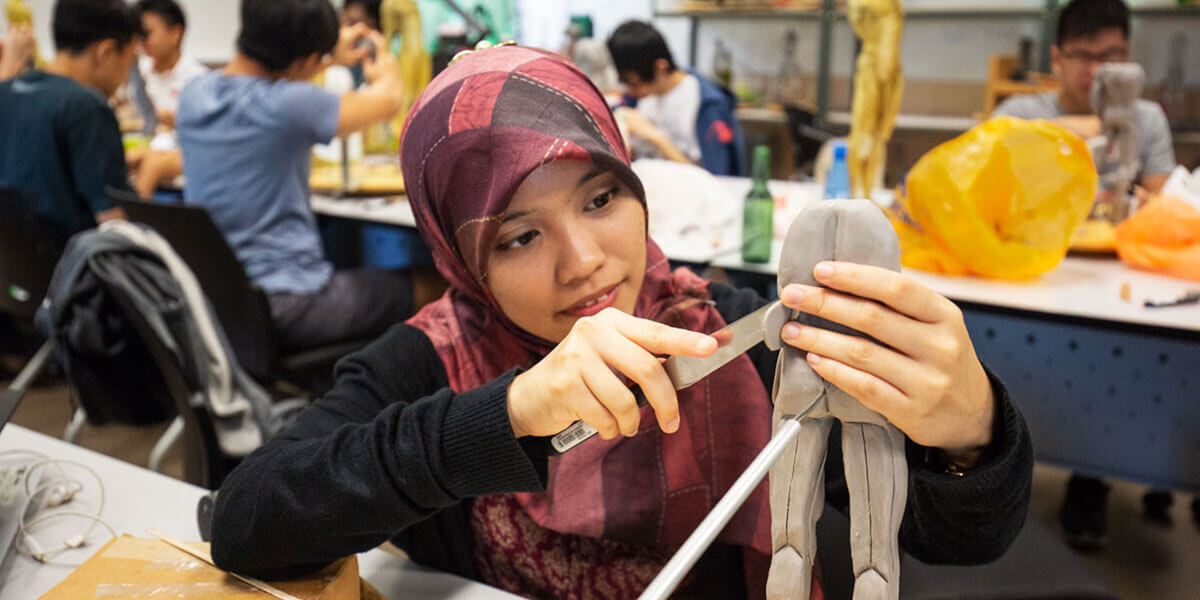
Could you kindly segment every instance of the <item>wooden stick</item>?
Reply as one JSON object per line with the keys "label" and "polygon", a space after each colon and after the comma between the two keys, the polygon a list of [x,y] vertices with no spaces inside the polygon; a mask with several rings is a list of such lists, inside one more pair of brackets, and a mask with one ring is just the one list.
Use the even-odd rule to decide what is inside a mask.
{"label": "wooden stick", "polygon": [[[176,548],[198,558],[211,566],[215,566],[210,554],[191,547],[154,529],[146,529],[147,533]],[[257,589],[266,593],[280,600],[303,600],[297,597],[272,586],[260,580],[240,575],[226,570],[225,572]]]}

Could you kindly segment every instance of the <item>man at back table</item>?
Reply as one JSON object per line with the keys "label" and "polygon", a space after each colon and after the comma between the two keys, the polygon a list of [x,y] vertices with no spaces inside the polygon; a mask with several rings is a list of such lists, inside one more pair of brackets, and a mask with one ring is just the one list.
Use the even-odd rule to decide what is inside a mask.
{"label": "man at back table", "polygon": [[[993,116],[1009,116],[1025,119],[1053,119],[1087,140],[1101,134],[1101,123],[1090,105],[1090,95],[1094,73],[1101,64],[1128,61],[1130,55],[1129,10],[1121,0],[1074,0],[1061,10],[1057,27],[1056,45],[1051,48],[1052,67],[1062,86],[1058,92],[1010,97],[994,111]],[[1140,137],[1140,169],[1135,183],[1151,192],[1159,192],[1175,165],[1170,129],[1164,112],[1157,103],[1138,99],[1136,106],[1136,120]]]}
{"label": "man at back table", "polygon": [[[996,109],[992,116],[1012,116],[1017,118],[1055,120],[1087,140],[1101,133],[1101,121],[1092,111],[1090,96],[1094,73],[1101,64],[1128,61],[1130,55],[1129,10],[1122,0],[1074,0],[1061,9],[1057,27],[1056,45],[1051,48],[1052,67],[1061,83],[1061,91],[1009,98]],[[1068,484],[1066,496],[1060,512],[1060,521],[1072,546],[1086,550],[1103,549],[1107,530],[1106,516],[1109,487],[1101,479],[1074,473]],[[1139,140],[1139,170],[1135,183],[1151,192],[1160,192],[1175,164],[1170,130],[1164,112],[1158,104],[1139,98],[1135,108]],[[1148,519],[1159,522],[1169,522],[1170,492],[1156,490],[1147,493],[1143,499]],[[1102,171],[1116,165],[1101,165]]]}
{"label": "man at back table", "polygon": [[[272,318],[284,348],[299,349],[350,339],[374,336],[411,315],[414,308],[441,291],[406,272],[377,270],[335,271],[326,259],[309,198],[312,146],[394,117],[405,99],[387,43],[376,32],[368,35],[377,51],[375,58],[367,58],[368,50],[355,46],[369,31],[362,25],[339,29],[337,14],[327,0],[243,0],[236,56],[222,71],[207,73],[188,83],[181,96],[176,121],[187,183],[184,202],[205,206],[244,266],[248,276],[267,292]],[[340,64],[363,63],[368,87],[339,97],[308,82],[328,65],[327,54]]]}

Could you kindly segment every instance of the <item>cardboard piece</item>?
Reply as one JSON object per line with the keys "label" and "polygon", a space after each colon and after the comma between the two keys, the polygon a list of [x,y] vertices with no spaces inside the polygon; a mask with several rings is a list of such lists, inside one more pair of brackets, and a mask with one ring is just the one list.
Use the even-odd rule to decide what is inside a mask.
{"label": "cardboard piece", "polygon": [[[116,600],[143,600],[149,598],[184,598],[191,600],[270,600],[271,596],[192,556],[159,540],[125,535],[111,540],[55,587],[42,596],[42,600],[68,600],[91,599]],[[280,590],[306,600],[361,600],[360,587],[356,557],[352,556],[341,560],[303,579],[267,582]],[[208,554],[210,544],[188,541],[188,545]]]}

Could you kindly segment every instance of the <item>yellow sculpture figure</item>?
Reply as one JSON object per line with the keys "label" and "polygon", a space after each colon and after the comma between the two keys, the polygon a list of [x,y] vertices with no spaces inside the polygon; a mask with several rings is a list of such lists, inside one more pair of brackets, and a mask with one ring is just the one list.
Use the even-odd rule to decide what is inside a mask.
{"label": "yellow sculpture figure", "polygon": [[[32,31],[33,25],[32,10],[25,4],[24,0],[8,0],[6,4],[6,19],[9,27],[20,25],[27,25]],[[35,65],[39,69],[45,66],[45,62],[38,51],[35,38],[33,54]]]}
{"label": "yellow sculpture figure", "polygon": [[402,129],[408,110],[419,94],[428,84],[432,77],[432,59],[425,49],[422,40],[420,15],[415,0],[383,0],[380,9],[380,24],[384,38],[390,44],[397,34],[401,35],[401,44],[397,59],[397,72],[405,92],[405,104],[393,121],[393,134],[398,137]]}
{"label": "yellow sculpture figure", "polygon": [[900,57],[900,46],[903,30],[903,14],[900,0],[848,0],[848,15],[850,23],[861,42],[861,49],[856,65],[851,127],[848,144],[848,162],[851,184],[855,198],[869,198],[874,182],[883,166],[887,142],[890,138],[901,103],[904,81]]}

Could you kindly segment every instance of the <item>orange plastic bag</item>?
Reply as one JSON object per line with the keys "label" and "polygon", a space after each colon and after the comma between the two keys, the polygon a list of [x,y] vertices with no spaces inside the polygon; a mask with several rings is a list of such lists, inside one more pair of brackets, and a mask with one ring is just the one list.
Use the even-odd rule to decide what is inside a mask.
{"label": "orange plastic bag", "polygon": [[889,215],[898,233],[905,267],[950,274],[974,274],[990,278],[1028,279],[1055,268],[1066,254],[1071,234],[1085,220],[1096,194],[1097,176],[1086,143],[1067,129],[1048,121],[1026,121],[1002,116],[983,123],[960,136],[937,146],[921,158],[909,173]]}
{"label": "orange plastic bag", "polygon": [[1200,211],[1189,203],[1171,196],[1163,196],[1143,207],[1123,222],[1116,230],[1116,249],[1121,260],[1138,267],[1163,272],[1175,276],[1200,281]]}

